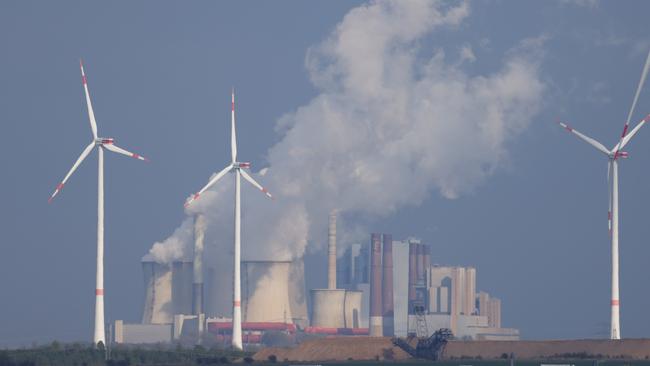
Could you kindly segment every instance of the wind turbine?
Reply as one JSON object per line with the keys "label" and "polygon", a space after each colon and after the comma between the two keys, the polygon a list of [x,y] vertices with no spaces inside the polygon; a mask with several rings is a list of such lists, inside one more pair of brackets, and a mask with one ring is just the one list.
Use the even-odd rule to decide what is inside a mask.
{"label": "wind turbine", "polygon": [[231,95],[231,156],[232,158],[231,163],[213,177],[203,188],[188,199],[185,204],[186,208],[204,192],[211,187],[228,172],[235,171],[235,209],[234,213],[235,217],[234,236],[234,272],[233,276],[234,284],[233,300],[232,343],[233,348],[242,350],[241,309],[240,259],[241,243],[241,216],[240,193],[240,181],[242,177],[269,197],[272,198],[271,194],[251,177],[244,169],[250,167],[250,162],[237,162],[237,150],[235,120],[235,108],[234,89]]}
{"label": "wind turbine", "polygon": [[650,65],[650,53],[649,51],[641,76],[620,140],[612,149],[608,149],[602,144],[594,139],[587,136],[570,127],[566,123],[559,122],[560,125],[607,156],[608,160],[608,190],[609,200],[608,223],[611,240],[612,259],[611,296],[611,316],[610,339],[621,339],[620,320],[619,274],[619,247],[618,237],[619,233],[618,224],[619,211],[618,206],[618,158],[628,158],[628,153],[622,150],[636,134],[644,124],[650,120],[650,114],[642,120],[628,133],[629,124],[649,69]]}
{"label": "wind turbine", "polygon": [[147,159],[137,154],[132,153],[114,145],[114,138],[108,138],[98,137],[97,130],[97,126],[92,106],[88,88],[87,81],[82,61],[80,61],[80,65],[84,90],[89,118],[93,139],[90,143],[84,150],[64,178],[62,182],[58,185],[48,201],[51,203],[55,196],[62,190],[65,183],[83,161],[91,152],[95,148],[97,148],[98,154],[98,199],[97,244],[96,273],[95,305],[94,344],[96,347],[100,341],[106,346],[105,338],[104,324],[104,288],[103,284],[104,272],[103,264],[104,250],[104,172],[103,157],[104,149],[117,153],[129,156],[139,160],[148,161]]}

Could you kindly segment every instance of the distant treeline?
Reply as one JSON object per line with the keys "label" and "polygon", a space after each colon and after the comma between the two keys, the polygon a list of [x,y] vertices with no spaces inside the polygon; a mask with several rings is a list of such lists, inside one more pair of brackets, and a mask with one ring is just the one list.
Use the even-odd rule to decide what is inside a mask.
{"label": "distant treeline", "polygon": [[238,352],[220,348],[205,348],[201,346],[197,346],[190,348],[184,348],[179,345],[174,346],[166,345],[142,346],[113,346],[109,351],[110,359],[106,360],[107,352],[103,347],[96,348],[89,344],[76,343],[68,344],[62,344],[56,341],[48,345],[29,348],[8,350],[0,350],[0,366],[58,366],[62,365],[93,366],[159,365],[206,365],[225,364],[235,362],[252,363],[252,352]]}

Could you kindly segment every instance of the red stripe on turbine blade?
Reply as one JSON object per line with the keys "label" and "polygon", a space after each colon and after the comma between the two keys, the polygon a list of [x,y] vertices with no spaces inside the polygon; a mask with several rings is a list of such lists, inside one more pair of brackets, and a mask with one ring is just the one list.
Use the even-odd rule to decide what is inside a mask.
{"label": "red stripe on turbine blade", "polygon": [[87,77],[84,75],[82,75],[82,82],[85,86],[87,83]]}
{"label": "red stripe on turbine blade", "polygon": [[617,299],[612,299],[611,301],[611,305],[614,306],[618,306],[620,305],[620,301]]}
{"label": "red stripe on turbine blade", "polygon": [[61,184],[58,184],[56,188],[57,192],[61,190],[63,188],[64,184],[63,183],[59,183]]}
{"label": "red stripe on turbine blade", "polygon": [[623,132],[621,138],[625,137],[628,129],[629,125],[626,124],[624,127]]}
{"label": "red stripe on turbine blade", "polygon": [[141,157],[137,154],[133,153],[132,153],[132,157],[138,159]]}
{"label": "red stripe on turbine blade", "polygon": [[235,307],[239,307],[241,306],[241,302],[239,301],[233,301],[233,306]]}
{"label": "red stripe on turbine blade", "polygon": [[96,293],[95,291],[96,296],[103,296],[104,294],[104,289],[96,289]]}

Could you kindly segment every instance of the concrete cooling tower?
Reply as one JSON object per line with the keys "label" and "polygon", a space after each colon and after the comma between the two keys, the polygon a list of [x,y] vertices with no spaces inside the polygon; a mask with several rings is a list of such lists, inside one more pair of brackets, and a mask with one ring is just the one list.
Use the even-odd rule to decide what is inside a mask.
{"label": "concrete cooling tower", "polygon": [[173,319],[172,288],[172,271],[170,266],[150,261],[143,261],[142,264],[144,276],[145,292],[145,297],[142,323],[147,324],[167,324],[172,323]]}
{"label": "concrete cooling tower", "polygon": [[284,323],[305,322],[307,317],[306,305],[304,293],[304,271],[298,275],[302,268],[302,262],[296,263],[289,261],[242,261],[242,316],[243,322],[280,322]]}
{"label": "concrete cooling tower", "polygon": [[193,263],[190,261],[178,261],[174,262],[170,265],[157,263],[153,261],[142,261],[143,275],[144,273],[145,296],[142,323],[147,324],[169,324],[173,322],[173,318],[175,314],[191,314],[192,308],[192,289]]}
{"label": "concrete cooling tower", "polygon": [[193,263],[189,261],[177,261],[172,263],[172,302],[173,314],[192,314],[192,290],[193,268]]}

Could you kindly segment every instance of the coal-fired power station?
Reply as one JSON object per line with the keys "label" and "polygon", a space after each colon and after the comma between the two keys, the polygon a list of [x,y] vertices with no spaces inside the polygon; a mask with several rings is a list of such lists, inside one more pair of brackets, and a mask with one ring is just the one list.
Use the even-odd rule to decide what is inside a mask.
{"label": "coal-fired power station", "polygon": [[[367,242],[341,245],[337,241],[337,212],[333,211],[328,215],[327,248],[323,257],[327,270],[319,276],[327,286],[306,291],[305,270],[302,258],[290,260],[264,260],[248,258],[241,261],[241,291],[242,337],[244,344],[258,344],[282,334],[283,339],[295,339],[300,332],[314,336],[344,335],[351,336],[396,337],[429,335],[441,328],[450,328],[456,337],[471,339],[514,340],[519,338],[518,330],[501,327],[501,300],[484,292],[477,292],[477,272],[474,267],[432,265],[432,247],[418,239],[394,240],[390,233],[371,233]],[[187,343],[216,342],[229,345],[232,337],[232,315],[229,303],[232,299],[232,280],[224,277],[232,268],[214,268],[205,257],[205,247],[211,239],[206,237],[206,218],[197,214],[193,219],[192,253],[186,258],[167,263],[159,263],[147,257],[142,261],[145,290],[142,323],[126,324],[122,321],[115,321],[115,340],[124,343],[182,342]]]}

